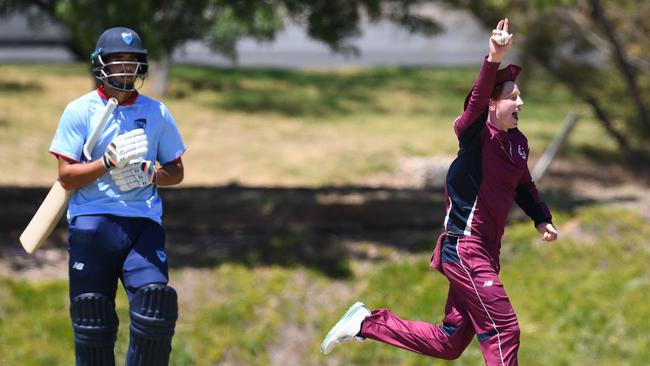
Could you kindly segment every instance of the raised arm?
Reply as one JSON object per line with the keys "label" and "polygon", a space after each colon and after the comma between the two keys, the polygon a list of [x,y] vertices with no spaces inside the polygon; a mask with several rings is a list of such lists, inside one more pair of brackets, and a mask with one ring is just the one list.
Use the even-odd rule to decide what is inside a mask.
{"label": "raised arm", "polygon": [[497,44],[501,31],[508,31],[508,18],[500,21],[492,32],[489,42],[489,51],[484,60],[478,76],[468,96],[463,114],[454,121],[454,130],[458,138],[471,125],[478,121],[480,115],[485,112],[485,108],[487,108],[492,91],[494,87],[497,73],[500,63],[510,49],[512,42],[512,34],[505,45],[501,45]]}

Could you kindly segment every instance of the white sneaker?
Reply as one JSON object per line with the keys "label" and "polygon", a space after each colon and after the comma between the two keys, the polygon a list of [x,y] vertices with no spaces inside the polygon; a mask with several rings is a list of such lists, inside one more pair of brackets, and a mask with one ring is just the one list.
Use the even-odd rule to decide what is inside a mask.
{"label": "white sneaker", "polygon": [[324,339],[321,346],[321,352],[328,354],[336,345],[353,340],[362,341],[365,339],[357,336],[361,329],[361,323],[366,317],[371,315],[370,311],[365,306],[361,301],[354,303],[328,333]]}

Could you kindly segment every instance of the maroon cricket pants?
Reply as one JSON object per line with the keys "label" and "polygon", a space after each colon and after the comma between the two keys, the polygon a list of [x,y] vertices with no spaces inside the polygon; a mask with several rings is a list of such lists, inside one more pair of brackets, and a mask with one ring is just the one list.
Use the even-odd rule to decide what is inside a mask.
{"label": "maroon cricket pants", "polygon": [[363,322],[360,335],[428,356],[444,359],[455,359],[459,357],[476,333],[486,365],[517,365],[517,353],[519,346],[519,328],[516,316],[502,283],[498,275],[499,269],[498,260],[492,258],[485,248],[492,243],[485,243],[476,237],[457,237],[442,233],[432,259],[432,266],[440,270],[449,279],[449,289],[445,311],[445,315],[441,324],[432,324],[421,321],[402,320],[387,309],[374,310]]}

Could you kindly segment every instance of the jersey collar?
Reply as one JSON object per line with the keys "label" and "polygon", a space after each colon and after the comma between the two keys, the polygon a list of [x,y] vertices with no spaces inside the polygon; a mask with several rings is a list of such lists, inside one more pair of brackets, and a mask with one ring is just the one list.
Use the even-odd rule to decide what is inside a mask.
{"label": "jersey collar", "polygon": [[[134,104],[139,94],[137,90],[135,90],[133,94],[125,101],[118,104],[121,106],[126,106]],[[108,96],[104,90],[104,87],[105,86],[101,85],[96,88],[97,92],[101,98],[107,101],[110,97]]]}

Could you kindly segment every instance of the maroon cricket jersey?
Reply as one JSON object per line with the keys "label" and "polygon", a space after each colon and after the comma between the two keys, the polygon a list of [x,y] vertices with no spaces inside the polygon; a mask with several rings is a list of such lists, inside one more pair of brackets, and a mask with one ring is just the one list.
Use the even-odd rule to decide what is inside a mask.
{"label": "maroon cricket jersey", "polygon": [[497,80],[499,63],[488,62],[485,58],[478,77],[471,91],[465,111],[454,123],[454,130],[459,140],[460,148],[457,157],[450,166],[446,180],[446,209],[445,228],[448,234],[456,236],[476,236],[481,238],[490,254],[498,260],[500,244],[509,211],[514,201],[531,217],[536,225],[543,222],[551,222],[551,215],[549,209],[540,199],[538,192],[529,172],[527,164],[529,149],[526,137],[516,128],[505,131],[499,129],[488,121],[488,108],[489,98]]}

